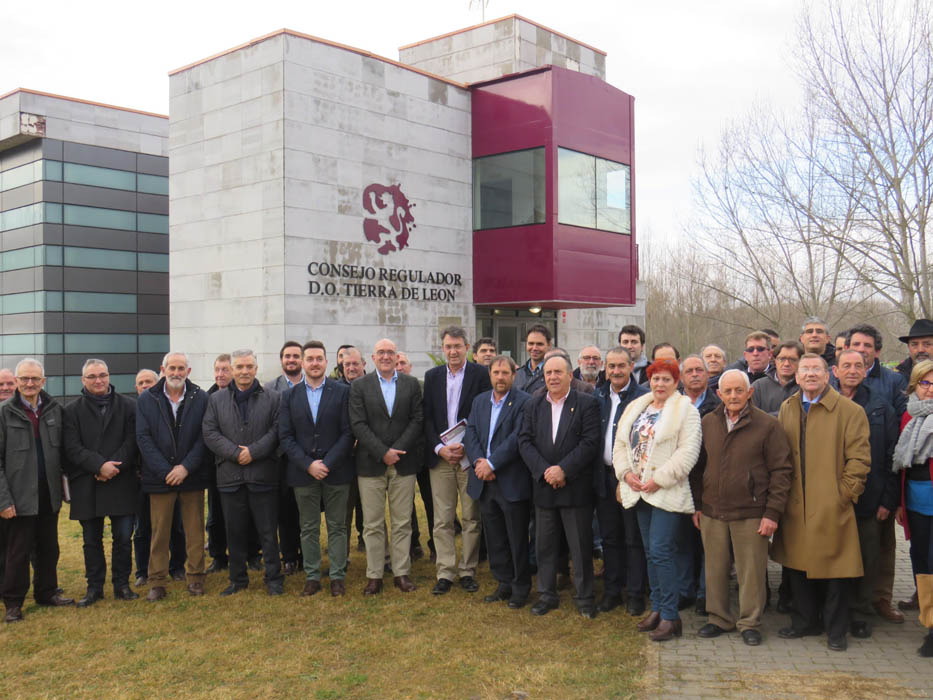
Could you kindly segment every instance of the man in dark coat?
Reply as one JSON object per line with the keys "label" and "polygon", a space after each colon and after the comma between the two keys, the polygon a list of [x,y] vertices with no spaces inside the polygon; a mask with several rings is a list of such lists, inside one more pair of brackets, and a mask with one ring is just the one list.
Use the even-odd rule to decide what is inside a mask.
{"label": "man in dark coat", "polygon": [[6,562],[1,592],[6,608],[5,623],[23,620],[22,606],[30,583],[30,557],[34,552],[34,597],[40,605],[58,606],[71,605],[74,601],[58,593],[57,566],[59,556],[58,533],[58,516],[62,501],[61,459],[62,411],[60,404],[42,389],[45,379],[43,367],[38,360],[29,358],[19,361],[15,370],[17,389],[14,395],[0,406],[0,516],[6,536]]}
{"label": "man in dark coat", "polygon": [[64,413],[64,445],[68,463],[72,498],[69,519],[81,521],[87,589],[84,597],[78,601],[78,607],[87,607],[102,599],[106,573],[106,563],[103,546],[104,517],[110,517],[112,537],[111,575],[115,599],[131,600],[139,597],[129,586],[132,563],[132,534],[139,489],[135,429],[136,402],[114,391],[111,385],[108,367],[102,359],[88,359],[82,369],[82,395],[66,407]]}
{"label": "man in dark coat", "polygon": [[163,359],[161,380],[139,396],[137,406],[136,437],[140,456],[142,489],[150,495],[150,512],[152,531],[149,567],[149,583],[151,587],[147,598],[151,603],[166,597],[169,560],[168,546],[175,503],[179,501],[187,551],[187,590],[192,596],[202,595],[205,570],[204,539],[204,491],[206,484],[204,460],[207,454],[202,434],[202,422],[208,401],[207,393],[189,380],[190,369],[186,355],[181,352],[170,352]]}
{"label": "man in dark coat", "polygon": [[566,535],[573,564],[576,605],[584,617],[591,618],[596,616],[593,591],[592,524],[594,497],[592,466],[600,447],[600,415],[598,402],[591,396],[571,389],[572,364],[566,357],[555,356],[542,363],[547,394],[528,400],[519,440],[520,453],[532,476],[536,523],[537,585],[540,596],[530,611],[542,616],[559,605],[556,585],[561,528]]}

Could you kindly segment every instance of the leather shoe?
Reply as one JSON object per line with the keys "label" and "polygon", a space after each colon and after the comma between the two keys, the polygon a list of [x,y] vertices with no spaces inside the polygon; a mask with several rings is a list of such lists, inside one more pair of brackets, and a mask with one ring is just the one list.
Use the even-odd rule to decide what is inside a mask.
{"label": "leather shoe", "polygon": [[116,589],[114,592],[114,598],[120,600],[136,600],[140,596],[127,586],[122,588]]}
{"label": "leather shoe", "polygon": [[776,605],[776,612],[780,614],[790,614],[793,612],[793,608],[792,601],[789,599],[779,598]]}
{"label": "leather shoe", "polygon": [[461,577],[459,581],[461,588],[470,593],[475,592],[479,590],[479,585],[473,576],[465,576]]}
{"label": "leather shoe", "polygon": [[411,581],[407,575],[401,575],[403,576],[398,576],[393,579],[395,587],[406,594],[416,590],[416,586]]}
{"label": "leather shoe", "polygon": [[796,639],[808,636],[819,636],[822,634],[822,630],[818,628],[797,628],[790,626],[778,630],[778,637],[785,639]]}
{"label": "leather shoe", "polygon": [[366,586],[363,591],[363,596],[370,596],[380,594],[383,588],[383,579],[369,578]]}
{"label": "leather shoe", "polygon": [[638,631],[643,632],[649,632],[655,630],[659,625],[661,621],[660,613],[656,611],[652,611],[648,616],[644,618],[636,624]]}
{"label": "leather shoe", "polygon": [[221,592],[219,596],[225,597],[233,595],[247,588],[247,586],[235,584],[231,584]]}
{"label": "leather shoe", "polygon": [[845,636],[835,638],[829,638],[827,642],[827,646],[830,650],[837,651],[847,651],[847,640]]}
{"label": "leather shoe", "polygon": [[175,581],[186,581],[186,575],[184,570],[177,570],[170,573],[171,579]]}
{"label": "leather shoe", "polygon": [[682,635],[682,621],[678,619],[676,620],[661,620],[656,629],[650,632],[649,639],[656,642],[663,642]]}
{"label": "leather shoe", "polygon": [[331,579],[330,584],[330,588],[332,597],[337,597],[345,595],[345,585],[343,579]]}
{"label": "leather shoe", "polygon": [[74,599],[65,597],[59,593],[55,593],[51,598],[43,601],[36,601],[38,605],[45,606],[57,607],[74,605],[75,603]]}
{"label": "leather shoe", "polygon": [[411,561],[418,561],[424,557],[424,550],[420,545],[416,545],[410,548],[410,555]]}
{"label": "leather shoe", "polygon": [[147,596],[147,602],[153,602],[158,601],[164,599],[166,596],[166,589],[161,586],[153,586],[150,590]]}
{"label": "leather shoe", "polygon": [[757,629],[747,629],[742,631],[741,635],[744,643],[749,646],[756,646],[761,645],[762,637],[760,633]]}
{"label": "leather shoe", "polygon": [[532,607],[530,611],[532,615],[540,616],[545,615],[552,610],[557,609],[558,605],[558,601],[549,601],[543,598],[539,598]]}
{"label": "leather shoe", "polygon": [[855,620],[850,623],[850,633],[855,638],[863,639],[870,638],[872,634],[872,630],[870,625],[867,621]]}
{"label": "leather shoe", "polygon": [[89,607],[103,598],[103,592],[96,589],[89,588],[84,596],[76,602],[76,607],[81,608]]}
{"label": "leather shoe", "polygon": [[448,593],[451,589],[452,583],[449,579],[439,578],[436,583],[432,590],[432,595],[442,595]]}
{"label": "leather shoe", "polygon": [[187,585],[187,590],[191,596],[200,596],[204,594],[204,590],[202,582],[194,582]]}
{"label": "leather shoe", "polygon": [[298,570],[298,565],[296,561],[290,561],[288,562],[284,562],[282,566],[282,573],[287,576],[295,574]]}
{"label": "leather shoe", "polygon": [[4,620],[5,623],[11,623],[15,622],[22,621],[24,618],[21,606],[13,606],[8,608],[7,608]]}
{"label": "leather shoe", "polygon": [[643,595],[638,595],[634,596],[630,595],[626,606],[628,614],[632,616],[639,616],[645,613],[646,606]]}
{"label": "leather shoe", "polygon": [[933,657],[933,630],[925,637],[921,646],[917,652],[921,657],[928,658]]}
{"label": "leather shoe", "polygon": [[707,623],[700,628],[697,635],[702,638],[715,638],[729,631],[712,623]]}
{"label": "leather shoe", "polygon": [[604,595],[598,605],[598,609],[600,612],[607,613],[611,611],[622,604],[622,598],[618,595]]}
{"label": "leather shoe", "polygon": [[702,616],[707,616],[708,614],[706,606],[706,599],[698,597],[696,602],[695,611],[697,615]]}
{"label": "leather shoe", "polygon": [[898,624],[903,624],[905,620],[903,613],[893,608],[890,602],[886,600],[880,600],[875,602],[874,602],[872,606],[877,614],[883,619],[891,623]]}
{"label": "leather shoe", "polygon": [[205,572],[207,574],[216,573],[227,569],[229,564],[218,559],[214,559],[211,563],[207,568]]}
{"label": "leather shoe", "polygon": [[148,577],[140,575],[135,580],[135,586],[138,588],[145,586],[148,582]]}
{"label": "leather shoe", "polygon": [[511,588],[500,584],[495,590],[494,592],[484,597],[483,601],[487,603],[492,603],[500,601],[506,601],[510,599],[512,594]]}
{"label": "leather shoe", "polygon": [[513,597],[508,600],[507,607],[510,609],[520,609],[526,605],[527,601],[527,597]]}
{"label": "leather shoe", "polygon": [[594,605],[584,605],[579,608],[581,616],[587,619],[594,619],[597,615],[597,611]]}
{"label": "leather shoe", "polygon": [[267,593],[270,596],[277,596],[284,595],[284,587],[283,582],[280,580],[271,582],[266,585]]}
{"label": "leather shoe", "polygon": [[300,595],[302,597],[312,596],[321,591],[322,587],[320,581],[315,579],[307,579]]}
{"label": "leather shoe", "polygon": [[906,600],[898,601],[897,606],[900,610],[905,611],[919,610],[919,605],[918,594],[916,590],[910,599]]}

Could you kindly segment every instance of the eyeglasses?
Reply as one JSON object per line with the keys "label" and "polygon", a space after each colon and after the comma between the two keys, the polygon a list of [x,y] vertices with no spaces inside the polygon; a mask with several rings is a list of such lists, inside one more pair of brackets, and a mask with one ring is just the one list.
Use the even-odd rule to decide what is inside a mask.
{"label": "eyeglasses", "polygon": [[824,368],[808,367],[799,367],[797,372],[802,375],[818,375],[824,373]]}
{"label": "eyeglasses", "polygon": [[770,348],[763,346],[751,346],[745,348],[744,352],[752,354],[753,353],[762,353],[766,352],[770,350]]}
{"label": "eyeglasses", "polygon": [[94,381],[106,379],[109,377],[109,373],[104,373],[97,375],[85,375],[84,379],[94,382]]}
{"label": "eyeglasses", "polygon": [[17,381],[18,381],[24,384],[37,384],[41,383],[44,379],[44,377],[16,377]]}
{"label": "eyeglasses", "polygon": [[928,388],[933,385],[933,381],[925,380],[919,380],[918,383],[919,386],[923,386],[924,388]]}
{"label": "eyeglasses", "polygon": [[787,363],[791,364],[799,362],[799,358],[783,357],[779,356],[774,359],[778,363]]}

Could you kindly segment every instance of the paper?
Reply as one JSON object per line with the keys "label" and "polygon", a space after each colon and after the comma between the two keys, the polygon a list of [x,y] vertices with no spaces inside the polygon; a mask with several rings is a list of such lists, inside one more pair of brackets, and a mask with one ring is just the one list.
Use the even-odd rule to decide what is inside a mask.
{"label": "paper", "polygon": [[[464,435],[466,430],[467,421],[461,418],[456,424],[440,434],[440,440],[445,445],[451,445],[462,444]],[[470,465],[469,459],[464,455],[460,462],[461,469],[467,469]]]}

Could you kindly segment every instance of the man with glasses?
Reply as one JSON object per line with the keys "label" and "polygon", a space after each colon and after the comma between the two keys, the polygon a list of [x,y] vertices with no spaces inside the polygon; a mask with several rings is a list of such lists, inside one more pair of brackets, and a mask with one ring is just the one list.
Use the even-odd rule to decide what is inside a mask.
{"label": "man with glasses", "polygon": [[825,322],[820,317],[812,316],[805,319],[801,327],[801,334],[799,339],[804,348],[806,353],[814,353],[823,357],[829,367],[834,363],[836,348],[834,344],[830,342],[830,336]]}
{"label": "man with glasses", "polygon": [[754,391],[751,398],[752,404],[757,408],[771,415],[776,417],[782,403],[799,389],[796,380],[796,372],[800,358],[804,353],[804,349],[800,343],[794,340],[781,342],[778,346],[774,361],[775,373],[773,377],[767,376],[760,378],[752,384]]}
{"label": "man with glasses", "polygon": [[133,600],[139,597],[128,585],[132,566],[132,536],[139,485],[137,474],[137,449],[135,435],[135,402],[113,390],[107,364],[101,359],[88,359],[82,368],[82,395],[64,409],[64,446],[72,468],[70,474],[71,498],[70,519],[80,521],[83,533],[85,570],[87,585],[86,595],[78,601],[78,607],[87,607],[102,599],[106,572],[103,538],[105,518],[109,516],[113,541],[111,568],[114,599]]}
{"label": "man with glasses", "polygon": [[15,370],[17,388],[13,396],[0,406],[0,513],[7,540],[6,563],[1,591],[6,609],[5,622],[12,623],[23,619],[22,607],[30,582],[30,556],[34,553],[34,596],[37,604],[51,606],[72,605],[75,601],[58,593],[57,566],[59,555],[58,532],[58,516],[62,501],[61,461],[62,427],[62,409],[59,403],[43,390],[45,379],[43,365],[37,360],[28,357],[17,364]]}
{"label": "man with glasses", "polygon": [[606,382],[605,372],[603,370],[603,363],[601,352],[597,346],[586,346],[581,351],[578,357],[578,366],[573,373],[573,377],[589,384],[595,389],[602,387]]}
{"label": "man with glasses", "polygon": [[772,375],[774,371],[770,363],[772,358],[771,347],[771,338],[765,331],[754,331],[746,336],[744,343],[743,357],[730,365],[726,369],[738,369],[746,373],[751,384],[763,377]]}

